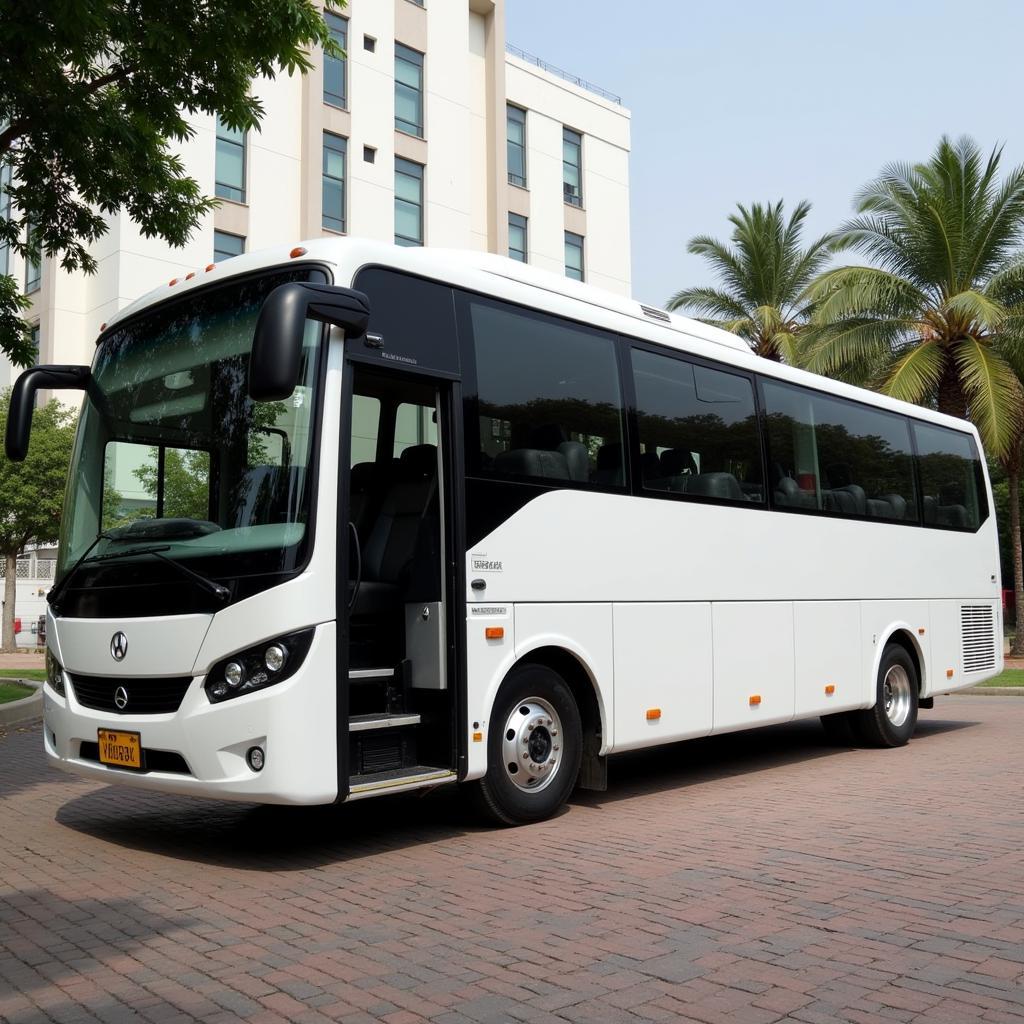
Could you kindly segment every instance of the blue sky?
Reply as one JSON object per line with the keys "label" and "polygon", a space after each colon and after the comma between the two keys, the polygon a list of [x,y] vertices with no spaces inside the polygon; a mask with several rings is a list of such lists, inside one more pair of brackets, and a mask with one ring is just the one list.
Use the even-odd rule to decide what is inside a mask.
{"label": "blue sky", "polygon": [[686,241],[696,234],[728,235],[727,216],[739,202],[810,199],[809,237],[827,231],[850,215],[852,195],[888,161],[926,159],[942,134],[970,134],[986,149],[1004,142],[1004,169],[1024,162],[1022,133],[1024,4],[991,0],[952,3],[947,0],[859,0],[855,3],[803,0],[690,2],[685,0],[506,0],[508,41],[619,95],[632,113],[631,206],[633,292],[639,300],[661,305],[678,288],[712,281],[701,259],[686,254]]}

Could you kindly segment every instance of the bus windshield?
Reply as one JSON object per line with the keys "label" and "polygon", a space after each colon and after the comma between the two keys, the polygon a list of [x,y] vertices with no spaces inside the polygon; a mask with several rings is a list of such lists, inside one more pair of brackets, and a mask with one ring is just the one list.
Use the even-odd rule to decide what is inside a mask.
{"label": "bus windshield", "polygon": [[101,341],[79,423],[65,506],[57,568],[58,579],[86,553],[104,566],[117,566],[116,552],[158,542],[165,556],[210,576],[225,577],[289,571],[301,565],[307,549],[312,499],[321,326],[308,323],[298,383],[289,400],[257,404],[247,396],[248,363],[256,317],[266,295],[282,282],[323,277],[308,269],[251,278],[185,297],[128,321]]}

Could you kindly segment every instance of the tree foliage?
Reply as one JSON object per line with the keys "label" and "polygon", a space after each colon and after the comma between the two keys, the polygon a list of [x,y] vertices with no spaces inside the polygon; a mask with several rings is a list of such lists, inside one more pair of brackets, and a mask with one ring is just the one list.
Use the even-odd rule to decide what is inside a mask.
{"label": "tree foliage", "polygon": [[[15,582],[13,568],[18,553],[32,540],[44,543],[56,541],[59,532],[64,491],[73,446],[74,422],[71,412],[54,399],[33,413],[32,433],[27,456],[23,462],[13,463],[0,453],[0,554],[7,563],[3,620],[3,650],[14,650]],[[9,390],[0,395],[0,423],[6,422],[10,394]]]}
{"label": "tree foliage", "polygon": [[1000,148],[985,156],[971,139],[953,141],[944,137],[927,163],[889,165],[859,193],[855,203],[859,216],[844,225],[839,241],[869,257],[871,265],[842,267],[823,273],[808,291],[815,305],[808,367],[822,373],[848,376],[900,399],[932,406],[956,416],[969,416],[979,429],[988,452],[998,458],[1008,457],[1024,428],[1024,395],[1019,374],[1024,364],[1024,255],[1024,166],[999,179]]}
{"label": "tree foliage", "polygon": [[774,204],[745,206],[741,204],[728,219],[733,226],[732,247],[710,236],[698,236],[689,241],[688,252],[702,256],[715,272],[721,286],[684,288],[669,298],[668,309],[681,311],[742,336],[756,353],[767,358],[794,364],[799,361],[799,339],[807,324],[812,310],[804,291],[826,265],[838,242],[832,233],[821,236],[805,248],[802,243],[802,229],[811,206],[802,200],[787,221],[782,200]]}
{"label": "tree foliage", "polygon": [[[319,46],[337,54],[321,14],[311,0],[184,0],[171,4],[150,0],[70,0],[64,3],[0,3],[0,34],[6,52],[19,58],[0,62],[0,157],[13,168],[12,219],[0,223],[0,241],[25,257],[34,255],[27,237],[29,224],[41,253],[60,258],[63,268],[93,273],[97,264],[88,247],[107,232],[107,217],[123,209],[139,225],[142,233],[181,247],[215,203],[188,174],[174,149],[194,137],[188,116],[216,113],[235,130],[257,128],[265,111],[249,90],[253,78],[305,72],[311,65],[307,50]],[[29,365],[35,356],[12,279],[0,279],[0,348],[19,365]]]}

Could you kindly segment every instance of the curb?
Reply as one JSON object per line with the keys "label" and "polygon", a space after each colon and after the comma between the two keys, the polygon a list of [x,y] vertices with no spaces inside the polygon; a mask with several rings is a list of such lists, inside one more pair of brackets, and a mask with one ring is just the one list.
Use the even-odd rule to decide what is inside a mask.
{"label": "curb", "polygon": [[24,698],[18,700],[0,704],[0,726],[6,726],[20,724],[40,718],[43,710],[42,682],[25,679],[10,679],[5,681],[17,683],[33,688],[36,692]]}
{"label": "curb", "polygon": [[981,685],[957,691],[949,695],[961,694],[966,695],[1016,696],[1024,696],[1024,687],[990,687]]}

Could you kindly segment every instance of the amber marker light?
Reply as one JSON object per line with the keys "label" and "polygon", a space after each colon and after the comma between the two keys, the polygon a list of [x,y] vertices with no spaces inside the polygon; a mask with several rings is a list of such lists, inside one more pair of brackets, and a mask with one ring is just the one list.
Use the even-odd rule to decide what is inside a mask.
{"label": "amber marker light", "polygon": [[211,263],[205,266],[205,272],[207,272],[211,271],[215,268],[216,264],[215,263]]}
{"label": "amber marker light", "polygon": [[194,272],[190,272],[186,275],[185,280],[187,281],[192,279],[196,276]]}
{"label": "amber marker light", "polygon": [[646,721],[658,721],[661,717],[661,708],[651,708],[646,710]]}
{"label": "amber marker light", "polygon": [[177,284],[178,282],[178,278],[174,278],[169,281],[169,286],[173,286]]}
{"label": "amber marker light", "polygon": [[483,736],[482,732],[474,732],[472,735],[473,742],[482,742]]}
{"label": "amber marker light", "polygon": [[307,249],[301,246],[297,246],[292,248],[289,254],[290,258],[296,258],[304,255],[307,253]]}
{"label": "amber marker light", "polygon": [[756,694],[750,696],[749,701],[749,706],[754,707],[761,705],[761,696]]}
{"label": "amber marker light", "polygon": [[946,670],[946,675],[947,679],[949,679],[953,678],[954,674],[954,670],[951,668]]}
{"label": "amber marker light", "polygon": [[918,634],[921,635],[925,635],[926,630],[923,627],[918,629]]}
{"label": "amber marker light", "polygon": [[489,640],[499,640],[504,638],[504,627],[485,627],[485,637]]}
{"label": "amber marker light", "polygon": [[829,684],[825,686],[825,694],[829,696],[834,694],[836,688],[834,684]]}

